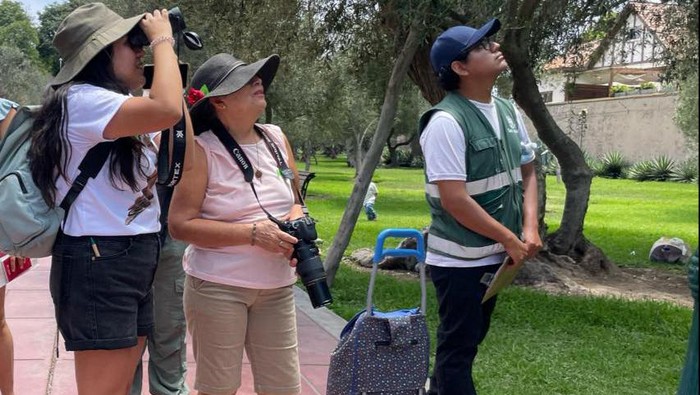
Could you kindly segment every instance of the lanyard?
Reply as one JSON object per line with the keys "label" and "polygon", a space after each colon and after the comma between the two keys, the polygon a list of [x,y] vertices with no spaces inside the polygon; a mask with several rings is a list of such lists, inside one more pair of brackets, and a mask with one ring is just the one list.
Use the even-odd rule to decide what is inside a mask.
{"label": "lanyard", "polygon": [[158,151],[158,160],[157,169],[158,178],[157,180],[158,184],[173,187],[179,182],[182,174],[184,161],[186,144],[185,129],[186,128],[184,111],[186,111],[183,103],[183,115],[176,125],[175,124],[172,131],[173,141],[172,156],[170,161],[168,161],[170,136],[171,134],[170,130],[162,130],[161,137],[160,147]]}
{"label": "lanyard", "polygon": [[262,138],[266,145],[268,149],[272,154],[279,169],[284,178],[294,181],[294,174],[292,170],[288,167],[281,153],[279,148],[270,138],[263,128],[261,128],[256,125],[253,127],[256,131]]}
{"label": "lanyard", "polygon": [[[224,146],[232,157],[235,162],[244,174],[244,179],[250,186],[260,207],[271,220],[275,218],[262,206],[253,183],[254,175],[254,171],[251,163],[240,146],[228,132],[220,121],[214,120],[211,130]],[[255,131],[260,135],[274,158],[280,171],[285,178],[290,180],[294,191],[302,207],[302,211],[307,216],[308,210],[302,197],[295,183],[293,171],[289,168],[284,159],[278,146],[272,141],[262,127],[254,126]]]}

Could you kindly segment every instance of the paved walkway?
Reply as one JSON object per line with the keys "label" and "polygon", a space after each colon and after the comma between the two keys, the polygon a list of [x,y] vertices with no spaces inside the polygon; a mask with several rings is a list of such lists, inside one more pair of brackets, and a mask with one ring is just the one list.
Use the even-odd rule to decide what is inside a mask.
{"label": "paved walkway", "polygon": [[[7,320],[13,334],[15,350],[15,393],[19,395],[73,395],[77,393],[75,385],[73,365],[73,353],[65,350],[62,339],[57,334],[52,301],[48,290],[50,259],[40,259],[34,268],[7,286],[5,308]],[[330,353],[336,345],[338,337],[345,321],[326,308],[313,309],[303,291],[295,288],[295,298],[297,306],[301,370],[302,376],[302,395],[325,395],[326,380]],[[243,384],[237,395],[254,394],[250,367],[246,360],[243,372]],[[194,379],[195,363],[188,343],[188,384],[191,389]],[[55,351],[57,342],[60,346],[58,359]],[[144,379],[144,394],[148,394],[146,380]],[[146,362],[143,371],[147,371]]]}

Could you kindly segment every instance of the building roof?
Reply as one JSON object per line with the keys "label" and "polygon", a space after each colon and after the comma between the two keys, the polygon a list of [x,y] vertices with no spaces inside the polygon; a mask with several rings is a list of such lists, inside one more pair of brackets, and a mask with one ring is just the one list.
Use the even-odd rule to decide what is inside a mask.
{"label": "building roof", "polygon": [[666,49],[672,48],[678,37],[668,27],[668,16],[678,7],[672,4],[652,3],[637,1],[629,1],[619,14],[614,25],[604,38],[584,43],[572,49],[566,55],[556,57],[543,68],[548,71],[579,71],[592,69],[607,49],[618,37],[619,32],[626,24],[628,17],[633,13],[639,16],[642,21],[651,33],[661,44]]}

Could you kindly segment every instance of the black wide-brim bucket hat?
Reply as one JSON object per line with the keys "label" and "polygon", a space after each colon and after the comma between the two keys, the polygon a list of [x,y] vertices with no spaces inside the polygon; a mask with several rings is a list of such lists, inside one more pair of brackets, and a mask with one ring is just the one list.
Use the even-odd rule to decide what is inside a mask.
{"label": "black wide-brim bucket hat", "polygon": [[200,66],[193,75],[187,94],[190,99],[196,98],[196,102],[190,103],[189,110],[196,134],[207,131],[209,118],[213,115],[207,112],[207,101],[212,97],[225,96],[237,91],[247,84],[256,75],[261,78],[263,87],[266,93],[273,80],[279,65],[280,57],[275,54],[250,64],[246,63],[230,54],[221,53],[211,57]]}
{"label": "black wide-brim bucket hat", "polygon": [[68,15],[60,24],[53,39],[53,43],[57,50],[62,62],[61,68],[55,77],[50,81],[50,85],[54,87],[65,84],[76,77],[98,53],[131,31],[141,20],[145,14],[141,14],[130,18],[125,19],[101,3],[90,3],[77,8]]}

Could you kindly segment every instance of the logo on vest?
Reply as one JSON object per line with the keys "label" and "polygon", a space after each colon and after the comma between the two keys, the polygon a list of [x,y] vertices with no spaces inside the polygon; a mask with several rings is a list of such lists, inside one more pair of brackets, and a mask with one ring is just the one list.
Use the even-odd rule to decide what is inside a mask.
{"label": "logo on vest", "polygon": [[506,122],[507,124],[506,129],[507,133],[518,133],[518,129],[514,120],[510,116],[506,116]]}

